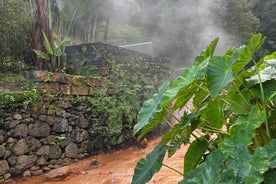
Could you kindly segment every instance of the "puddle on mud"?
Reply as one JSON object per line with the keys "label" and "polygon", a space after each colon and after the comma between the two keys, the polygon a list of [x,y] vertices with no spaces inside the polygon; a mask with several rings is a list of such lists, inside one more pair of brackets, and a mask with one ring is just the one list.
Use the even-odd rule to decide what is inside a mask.
{"label": "puddle on mud", "polygon": [[[154,149],[154,146],[158,144],[161,138],[156,138],[149,141],[148,146],[144,149],[139,148],[134,146],[124,150],[117,151],[111,154],[102,154],[85,159],[69,165],[69,166],[72,171],[73,172],[62,180],[56,181],[48,181],[43,175],[35,177],[24,179],[16,180],[15,184],[130,184],[134,171],[134,169],[138,161],[145,156]],[[182,176],[175,172],[163,166],[159,173],[155,174],[151,181],[147,184],[159,184],[178,183],[182,178]],[[181,172],[183,171],[183,158],[187,148],[182,148],[182,150],[177,152],[171,159],[166,156],[164,163],[176,169]],[[99,161],[98,166],[92,167],[90,165],[93,160]]]}

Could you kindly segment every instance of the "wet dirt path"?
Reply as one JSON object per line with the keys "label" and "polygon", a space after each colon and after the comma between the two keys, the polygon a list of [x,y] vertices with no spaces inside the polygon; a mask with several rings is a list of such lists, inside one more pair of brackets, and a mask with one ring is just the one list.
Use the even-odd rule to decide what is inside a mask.
{"label": "wet dirt path", "polygon": [[[127,149],[115,152],[111,154],[102,154],[95,156],[90,157],[84,160],[79,161],[70,165],[69,166],[72,171],[72,173],[68,176],[62,180],[58,181],[49,181],[44,175],[25,179],[16,180],[15,184],[130,184],[131,182],[135,167],[138,161],[145,156],[154,149],[154,146],[158,144],[161,138],[156,138],[149,141],[147,148],[143,149],[134,146]],[[163,166],[159,173],[155,174],[151,181],[147,184],[172,184],[176,183],[182,179],[182,176],[175,172]],[[183,158],[186,151],[185,146],[179,151],[171,158],[165,157],[165,164],[170,166],[181,172],[183,171]],[[99,167],[94,168],[90,166],[91,161],[95,160],[95,159],[99,161],[100,165]]]}

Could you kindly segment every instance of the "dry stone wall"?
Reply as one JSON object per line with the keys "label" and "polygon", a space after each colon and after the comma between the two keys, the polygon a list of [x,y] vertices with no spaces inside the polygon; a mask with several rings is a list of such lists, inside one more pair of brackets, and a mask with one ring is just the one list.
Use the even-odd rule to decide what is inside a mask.
{"label": "dry stone wall", "polygon": [[[84,111],[87,106],[87,99],[93,97],[93,95],[111,80],[118,80],[109,78],[109,71],[105,68],[103,63],[97,73],[98,77],[86,77],[55,73],[55,74],[44,71],[40,71],[26,72],[22,73],[22,80],[32,80],[40,96],[34,108],[23,108],[24,104],[18,108],[10,108],[14,102],[14,97],[7,95],[11,104],[8,106],[2,106],[0,101],[0,183],[16,175],[25,176],[40,175],[50,170],[73,162],[91,155],[97,154],[100,151],[106,151],[128,146],[135,142],[135,138],[130,138],[119,145],[114,146],[108,138],[93,131],[92,122],[86,118]],[[169,76],[162,71],[169,71],[169,64],[165,61],[154,61],[152,57],[145,56],[135,52],[131,52],[121,48],[100,44],[98,50],[103,47],[107,52],[111,53],[113,59],[131,73],[137,72],[147,78],[152,82],[157,81],[161,83]],[[133,72],[126,64],[130,60],[134,65],[138,65]],[[114,138],[114,140],[121,140],[121,136],[125,136],[128,132]],[[104,56],[100,59],[107,59]]]}
{"label": "dry stone wall", "polygon": [[22,80],[32,80],[35,84],[39,93],[44,94],[67,95],[89,96],[93,96],[96,90],[98,90],[102,88],[107,82],[107,72],[102,73],[101,77],[87,77],[81,76],[71,75],[60,73],[53,73],[45,71],[34,71],[30,72],[23,72],[21,75]]}
{"label": "dry stone wall", "polygon": [[85,97],[81,100],[77,102],[72,101],[69,97],[45,97],[37,107],[38,113],[23,109],[19,109],[13,110],[5,109],[6,115],[0,119],[2,126],[0,133],[0,183],[11,176],[22,175],[39,175],[54,168],[56,168],[69,163],[77,159],[81,159],[90,155],[96,154],[99,150],[95,145],[100,144],[97,136],[92,136],[89,132],[89,123],[82,113]]}
{"label": "dry stone wall", "polygon": [[[108,140],[104,136],[92,133],[89,120],[85,118],[83,111],[86,106],[87,98],[93,96],[93,93],[101,87],[106,81],[106,77],[96,78],[87,78],[60,74],[56,74],[40,71],[36,71],[31,73],[26,73],[22,75],[22,79],[33,79],[37,86],[37,90],[42,93],[34,109],[17,108],[15,109],[9,107],[0,109],[0,184],[12,176],[23,176],[40,175],[50,170],[70,163],[88,156],[97,154],[99,151],[110,150],[110,145],[107,144]],[[114,148],[115,149],[133,144],[134,138]]]}

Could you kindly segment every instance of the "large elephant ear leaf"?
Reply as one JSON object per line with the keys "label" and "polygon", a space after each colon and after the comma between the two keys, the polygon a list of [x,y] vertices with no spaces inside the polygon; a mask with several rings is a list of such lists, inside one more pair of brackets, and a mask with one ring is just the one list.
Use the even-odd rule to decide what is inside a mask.
{"label": "large elephant ear leaf", "polygon": [[274,169],[271,169],[267,171],[264,173],[264,183],[267,184],[275,184],[276,172]]}
{"label": "large elephant ear leaf", "polygon": [[162,142],[160,144],[156,146],[154,150],[149,154],[148,154],[146,158],[141,159],[136,166],[132,180],[131,184],[144,184],[151,180],[152,176],[161,169],[163,160],[167,149],[166,143]]}
{"label": "large elephant ear leaf", "polygon": [[[267,152],[264,148],[258,148],[254,153],[251,158],[249,164],[251,165],[249,166],[248,167],[248,172],[245,179],[246,183],[255,184],[256,184],[260,183],[264,181],[264,175],[263,177],[264,172],[268,170],[269,168],[269,156]],[[243,170],[242,172],[244,172]]]}
{"label": "large elephant ear leaf", "polygon": [[222,168],[223,162],[223,154],[219,151],[214,151],[208,155],[206,161],[203,163],[199,165],[199,167],[191,171],[185,176],[183,180],[178,183],[179,184],[235,184],[236,182],[234,177],[234,173],[230,172],[227,172],[223,171],[223,166]]}
{"label": "large elephant ear leaf", "polygon": [[186,68],[183,72],[181,76],[177,77],[170,87],[164,94],[162,99],[162,103],[163,105],[167,105],[171,103],[174,99],[179,97],[179,93],[184,90],[188,90],[184,88],[186,88],[190,86],[194,83],[195,84],[197,80],[202,80],[204,79],[206,74],[207,68],[210,58],[211,57],[208,57],[200,63],[198,64],[194,64]]}
{"label": "large elephant ear leaf", "polygon": [[185,69],[182,74],[182,75],[175,79],[170,89],[166,91],[162,100],[164,105],[165,104],[169,104],[174,98],[177,98],[177,94],[188,85],[189,85],[198,79],[203,80],[205,77],[207,69],[208,64],[210,59],[213,55],[217,44],[219,39],[217,38],[198,56],[197,56],[193,64]]}
{"label": "large elephant ear leaf", "polygon": [[221,129],[223,125],[225,120],[224,117],[224,109],[223,102],[218,100],[214,100],[213,102],[212,100],[208,102],[206,110],[206,117],[209,122],[213,128]]}
{"label": "large elephant ear leaf", "polygon": [[208,141],[207,136],[203,137],[202,137],[194,141],[193,141],[188,150],[185,156],[184,165],[184,174],[186,174],[190,171],[196,168],[198,164],[202,161],[203,156],[207,149],[209,144]]}
{"label": "large elephant ear leaf", "polygon": [[212,41],[210,45],[198,56],[196,58],[194,62],[195,63],[199,63],[206,59],[206,58],[211,57],[212,57],[215,51],[217,44],[219,40],[219,38],[216,38],[216,39]]}
{"label": "large elephant ear leaf", "polygon": [[169,81],[166,81],[159,89],[157,94],[152,98],[144,102],[144,103],[139,113],[138,118],[138,122],[134,127],[134,134],[136,134],[142,129],[146,126],[150,124],[154,117],[155,121],[161,122],[163,117],[163,116],[160,117],[156,119],[155,117],[157,112],[160,111],[161,111],[162,107],[161,101],[164,93],[167,89],[169,87],[170,83]]}
{"label": "large elephant ear leaf", "polygon": [[236,62],[233,66],[233,71],[236,75],[238,73],[251,61],[254,54],[261,46],[264,42],[266,38],[264,37],[260,34],[255,34],[251,39],[248,45],[246,45],[242,51],[240,53],[240,58],[238,62]]}
{"label": "large elephant ear leaf", "polygon": [[264,146],[264,147],[267,151],[269,155],[270,163],[271,168],[275,169],[276,167],[276,150],[275,152],[276,148],[276,139],[272,139],[269,144]]}
{"label": "large elephant ear leaf", "polygon": [[272,139],[269,144],[264,146],[264,149],[268,152],[269,160],[270,170],[266,171],[264,174],[264,183],[267,184],[273,184],[275,183],[276,173],[275,169],[276,167],[276,151],[275,153],[276,147],[276,139]]}
{"label": "large elephant ear leaf", "polygon": [[233,76],[232,70],[233,60],[231,60],[231,58],[226,56],[224,57],[218,57],[218,56],[212,58],[208,66],[207,75],[207,85],[209,89],[211,97],[213,98],[217,97],[220,91],[228,84],[235,79],[234,74]]}

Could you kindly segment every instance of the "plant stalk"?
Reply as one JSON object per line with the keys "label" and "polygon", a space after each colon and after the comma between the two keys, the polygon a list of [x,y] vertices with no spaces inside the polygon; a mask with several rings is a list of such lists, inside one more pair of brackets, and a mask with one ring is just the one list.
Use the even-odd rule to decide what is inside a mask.
{"label": "plant stalk", "polygon": [[184,176],[182,175],[184,174],[179,171],[163,163],[162,164],[163,166],[168,168],[182,176]]}

